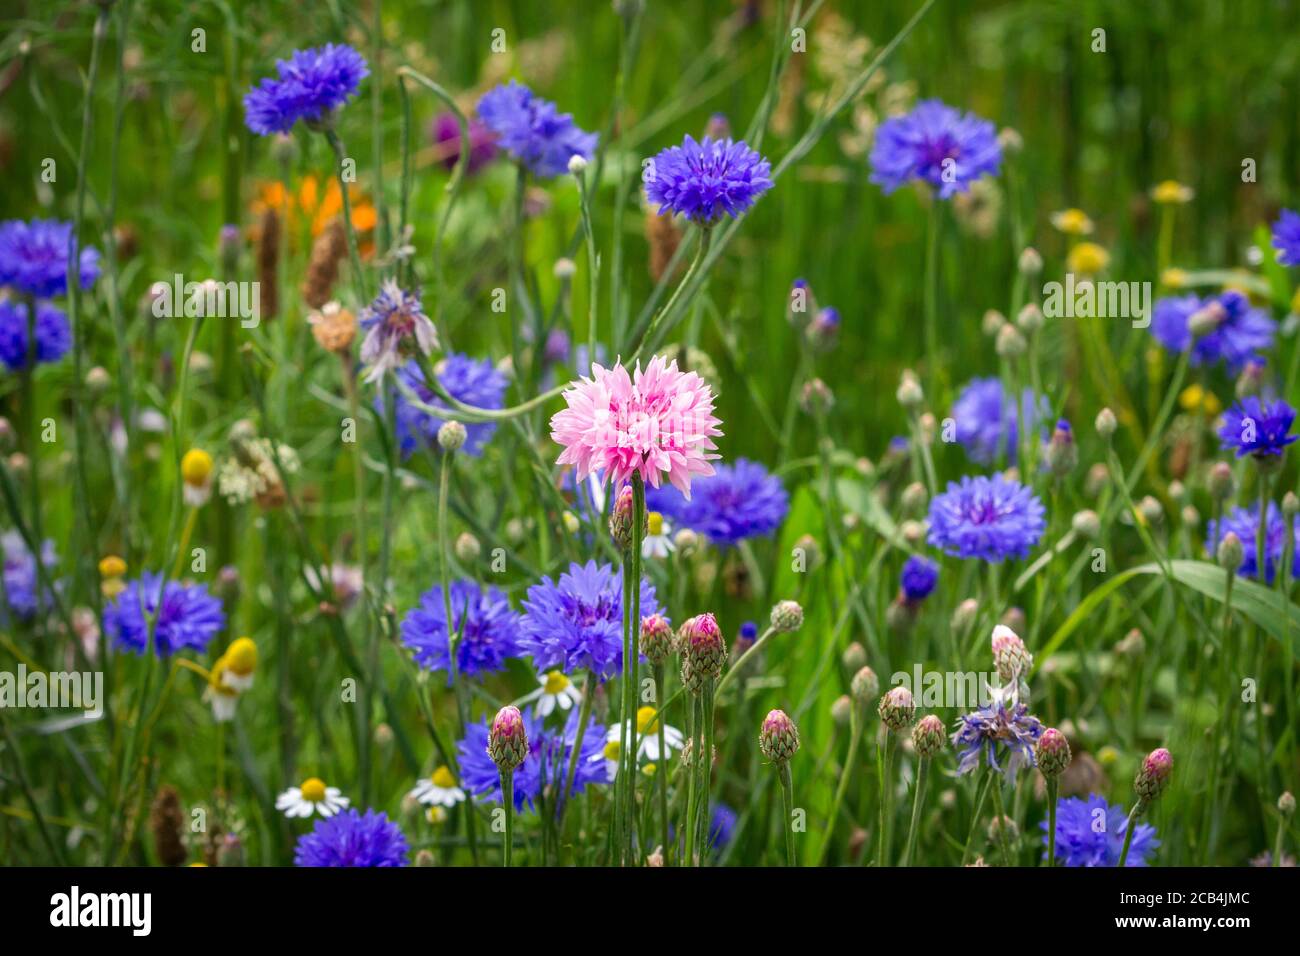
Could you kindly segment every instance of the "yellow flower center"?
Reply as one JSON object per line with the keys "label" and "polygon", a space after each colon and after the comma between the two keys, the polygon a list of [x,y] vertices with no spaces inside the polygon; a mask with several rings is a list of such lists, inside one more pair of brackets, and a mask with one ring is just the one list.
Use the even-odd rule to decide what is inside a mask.
{"label": "yellow flower center", "polygon": [[1092,231],[1092,223],[1089,217],[1081,209],[1071,208],[1058,213],[1053,217],[1054,223],[1061,232],[1072,235],[1083,235]]}
{"label": "yellow flower center", "polygon": [[1165,180],[1157,185],[1152,191],[1153,199],[1158,203],[1163,204],[1186,203],[1192,198],[1192,190],[1178,182],[1173,180]]}
{"label": "yellow flower center", "polygon": [[99,563],[98,568],[101,577],[109,579],[116,578],[123,576],[127,570],[127,566],[124,560],[120,557],[116,555],[106,555]]}
{"label": "yellow flower center", "polygon": [[544,693],[551,695],[558,694],[568,688],[571,682],[563,673],[557,670],[552,670],[546,674],[546,680],[544,686]]}
{"label": "yellow flower center", "polygon": [[1169,288],[1174,289],[1182,288],[1187,285],[1189,277],[1187,271],[1180,268],[1172,267],[1165,270],[1161,275],[1161,280],[1162,284]]}
{"label": "yellow flower center", "polygon": [[437,768],[432,775],[431,780],[434,786],[445,789],[455,787],[456,783],[456,779],[448,767],[444,765]]}
{"label": "yellow flower center", "polygon": [[445,822],[447,818],[447,812],[442,806],[432,806],[427,811],[426,816],[430,824],[439,825]]}
{"label": "yellow flower center", "polygon": [[657,773],[657,765],[653,763],[647,763],[642,771],[645,776],[652,777]]}
{"label": "yellow flower center", "polygon": [[620,741],[616,740],[612,740],[607,742],[604,748],[604,755],[606,760],[615,761],[619,759],[621,748]]}
{"label": "yellow flower center", "polygon": [[319,803],[325,800],[326,792],[326,785],[321,779],[313,777],[303,782],[300,788],[303,799],[312,803]]}
{"label": "yellow flower center", "polygon": [[255,670],[257,662],[257,651],[255,643],[249,637],[240,637],[230,645],[224,656],[228,668],[234,673],[241,676],[246,676]]}
{"label": "yellow flower center", "polygon": [[658,512],[652,511],[648,513],[647,522],[648,533],[653,536],[661,535],[663,531],[663,516]]}
{"label": "yellow flower center", "polygon": [[657,733],[658,726],[655,718],[657,714],[656,709],[650,706],[644,706],[637,711],[637,723],[638,733],[643,734],[650,734]]}
{"label": "yellow flower center", "polygon": [[1070,251],[1067,257],[1067,264],[1071,272],[1086,274],[1095,274],[1102,271],[1109,262],[1109,254],[1098,244],[1090,242],[1081,242],[1074,246]]}
{"label": "yellow flower center", "polygon": [[183,457],[181,463],[181,472],[183,480],[189,485],[198,487],[206,483],[212,471],[213,461],[210,455],[201,449],[191,449]]}

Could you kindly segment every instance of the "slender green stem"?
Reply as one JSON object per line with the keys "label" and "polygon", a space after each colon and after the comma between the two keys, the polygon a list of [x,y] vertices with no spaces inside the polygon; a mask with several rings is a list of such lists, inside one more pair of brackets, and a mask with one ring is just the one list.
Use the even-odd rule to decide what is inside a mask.
{"label": "slender green stem", "polygon": [[1055,867],[1056,824],[1058,783],[1056,776],[1046,780],[1046,788],[1048,803],[1048,821],[1049,825],[1048,834],[1048,867]]}
{"label": "slender green stem", "polygon": [[992,779],[991,784],[994,802],[994,810],[997,816],[997,838],[1004,865],[1009,866],[1013,865],[1011,854],[1007,842],[1007,831],[1010,819],[1005,815],[1001,791],[1001,781],[994,776],[998,773],[991,768],[987,771]]}
{"label": "slender green stem", "polygon": [[907,841],[904,854],[901,862],[901,866],[909,866],[912,860],[919,829],[918,825],[926,782],[928,768],[930,763],[929,759],[922,757],[918,759],[918,766],[914,789],[915,789],[913,805]]}
{"label": "slender green stem", "polygon": [[860,708],[855,705],[851,711],[850,722],[850,740],[848,750],[836,789],[817,861],[819,866],[825,861],[838,819],[840,809],[850,781],[862,732],[863,723]]}
{"label": "slender green stem", "polygon": [[1145,807],[1140,799],[1133,807],[1126,820],[1124,841],[1117,866],[1121,868],[1125,867],[1136,822]]}
{"label": "slender green stem", "polygon": [[500,774],[503,798],[503,804],[505,819],[505,831],[503,849],[503,866],[509,868],[511,864],[513,841],[513,824],[514,812],[513,781],[514,771],[501,770]]}
{"label": "slender green stem", "polygon": [[965,865],[968,858],[974,835],[977,829],[978,825],[991,782],[991,776],[984,775],[977,786],[977,792],[970,825],[961,858],[961,865]]}
{"label": "slender green stem", "polygon": [[793,811],[794,807],[792,787],[792,778],[788,761],[783,761],[778,768],[778,773],[780,780],[784,814],[782,826],[785,835],[786,865],[792,868],[796,866],[796,858],[794,842],[793,819]]}
{"label": "slender green stem", "polygon": [[656,724],[659,754],[659,758],[655,774],[658,784],[661,826],[661,844],[666,863],[670,858],[669,822],[667,794],[668,772],[668,752],[666,744],[664,705],[665,669],[662,663],[654,664],[653,674],[655,683]]}
{"label": "slender green stem", "polygon": [[[674,314],[684,293],[691,285],[707,256],[711,243],[713,232],[710,227],[701,227],[700,238],[696,253],[688,270],[674,291],[668,302],[650,320],[647,327],[631,344],[631,357],[627,360],[630,365],[639,357],[643,348],[647,346],[653,347],[657,333],[667,317]],[[668,330],[673,326],[670,322]]]}
{"label": "slender green stem", "polygon": [[[684,866],[692,867],[696,865],[695,854],[696,829],[695,824],[697,805],[697,784],[698,774],[696,765],[688,769],[687,790],[687,812],[684,820],[685,840]],[[701,740],[702,716],[701,702],[698,695],[690,695],[691,719],[691,756],[693,763],[697,764],[701,759],[703,745]]]}
{"label": "slender green stem", "polygon": [[878,786],[879,791],[878,808],[878,828],[876,838],[876,867],[883,867],[889,856],[888,843],[888,828],[892,791],[890,777],[890,768],[892,753],[892,734],[886,730],[877,748]]}

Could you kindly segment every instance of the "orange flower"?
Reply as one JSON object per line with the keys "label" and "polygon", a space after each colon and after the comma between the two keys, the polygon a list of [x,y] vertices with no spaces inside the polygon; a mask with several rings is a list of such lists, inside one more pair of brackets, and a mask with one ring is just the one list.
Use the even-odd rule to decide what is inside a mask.
{"label": "orange flower", "polygon": [[[277,181],[262,184],[252,205],[253,213],[259,213],[268,208],[282,210],[289,221],[292,235],[297,233],[296,217],[300,214],[310,223],[311,237],[316,237],[323,233],[331,221],[342,214],[343,206],[341,189],[337,178],[328,179],[322,195],[321,182],[315,174],[307,174],[302,180],[295,195],[286,196],[284,185]],[[363,258],[368,258],[374,254],[373,232],[378,220],[377,211],[367,195],[358,187],[352,186],[349,190],[352,212],[352,225],[358,236],[359,251]]]}

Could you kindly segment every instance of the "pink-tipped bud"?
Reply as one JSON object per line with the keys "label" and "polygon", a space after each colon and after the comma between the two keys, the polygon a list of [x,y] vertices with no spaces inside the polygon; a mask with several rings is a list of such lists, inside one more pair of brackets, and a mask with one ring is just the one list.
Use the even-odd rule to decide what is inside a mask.
{"label": "pink-tipped bud", "polygon": [[678,632],[678,644],[682,659],[682,683],[691,694],[698,695],[707,682],[716,681],[721,675],[726,659],[726,642],[713,614],[707,613],[690,618],[682,624]]}
{"label": "pink-tipped bud", "polygon": [[1035,756],[1038,768],[1046,779],[1052,780],[1060,776],[1070,764],[1072,757],[1067,738],[1057,728],[1047,728],[1042,734],[1035,747]]}
{"label": "pink-tipped bud", "polygon": [[1170,752],[1165,748],[1158,748],[1150,753],[1144,760],[1135,778],[1134,788],[1142,804],[1150,803],[1159,797],[1167,787],[1172,773],[1173,761]]}
{"label": "pink-tipped bud", "polygon": [[922,758],[930,758],[941,752],[947,744],[947,737],[941,720],[932,713],[922,718],[913,729],[912,739],[917,755]]}
{"label": "pink-tipped bud", "polygon": [[626,552],[632,547],[634,531],[633,517],[634,505],[634,494],[631,485],[625,485],[619,492],[609,519],[609,531],[616,546],[620,552]]}
{"label": "pink-tipped bud", "polygon": [[499,710],[492,722],[489,733],[488,753],[495,764],[503,772],[512,772],[522,764],[528,753],[527,733],[519,709],[512,705],[507,705]]}
{"label": "pink-tipped bud", "polygon": [[779,765],[787,762],[797,752],[800,744],[798,730],[791,718],[783,710],[771,710],[762,723],[759,738],[759,750],[765,758]]}
{"label": "pink-tipped bud", "polygon": [[1032,665],[1032,658],[1020,637],[1009,627],[1000,624],[993,629],[991,641],[992,655],[998,675],[1005,682],[1014,680],[1026,674]]}
{"label": "pink-tipped bud", "polygon": [[671,625],[662,615],[654,614],[642,619],[639,637],[639,648],[642,655],[654,666],[662,665],[674,650],[674,635]]}
{"label": "pink-tipped bud", "polygon": [[888,691],[881,699],[878,708],[878,715],[886,727],[894,731],[900,731],[912,723],[915,711],[915,704],[912,693],[905,687],[897,686]]}

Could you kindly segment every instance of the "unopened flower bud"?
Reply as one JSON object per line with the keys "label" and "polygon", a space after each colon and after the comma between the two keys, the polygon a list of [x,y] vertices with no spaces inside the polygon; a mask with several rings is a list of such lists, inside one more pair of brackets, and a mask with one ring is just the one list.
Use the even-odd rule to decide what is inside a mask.
{"label": "unopened flower bud", "polygon": [[1139,798],[1139,802],[1144,806],[1158,798],[1168,786],[1173,767],[1173,761],[1170,752],[1164,748],[1158,748],[1150,753],[1144,760],[1135,778],[1134,788]]}
{"label": "unopened flower bud", "polygon": [[791,600],[784,600],[777,603],[771,611],[770,622],[773,629],[780,633],[792,632],[800,629],[803,623],[804,615],[803,609],[798,602]]}
{"label": "unopened flower bud", "polygon": [[853,700],[847,695],[842,695],[833,702],[831,710],[831,715],[834,723],[839,727],[847,726],[850,722],[853,709]]}
{"label": "unopened flower bud", "polygon": [[841,661],[846,671],[854,673],[867,664],[867,651],[861,643],[856,641],[847,646],[841,656]]}
{"label": "unopened flower bud", "polygon": [[1070,525],[1077,535],[1087,540],[1095,539],[1100,533],[1100,520],[1095,510],[1085,509],[1073,514]]}
{"label": "unopened flower bud", "polygon": [[721,675],[727,653],[725,640],[713,614],[705,613],[688,619],[680,627],[678,633],[678,647],[682,656],[682,683],[691,694],[698,695],[708,682],[716,681]]}
{"label": "unopened flower bud", "polygon": [[1005,841],[1007,844],[1014,843],[1019,837],[1019,828],[1013,819],[1005,815],[991,817],[986,831],[989,842],[999,844]]}
{"label": "unopened flower bud", "polygon": [[997,334],[995,349],[998,356],[1005,359],[1014,359],[1023,355],[1026,349],[1026,342],[1024,336],[1018,328],[1010,324],[1004,324]]}
{"label": "unopened flower bud", "polygon": [[912,723],[915,711],[915,705],[913,695],[906,687],[896,686],[887,692],[880,700],[878,707],[878,715],[885,726],[892,731],[900,731]]}
{"label": "unopened flower bud", "polygon": [[900,383],[896,392],[896,397],[900,405],[909,412],[917,410],[924,404],[924,394],[919,380],[914,372],[909,369],[902,373]]}
{"label": "unopened flower bud", "polygon": [[1141,517],[1148,525],[1158,525],[1162,523],[1164,518],[1164,510],[1158,499],[1150,495],[1142,497],[1138,504],[1138,510]]}
{"label": "unopened flower bud", "polygon": [[1227,312],[1223,305],[1217,301],[1213,301],[1204,307],[1194,312],[1188,319],[1188,328],[1194,339],[1199,339],[1215,331],[1227,317]]}
{"label": "unopened flower bud", "polygon": [[1211,496],[1218,500],[1224,500],[1232,495],[1234,488],[1234,481],[1231,467],[1225,462],[1220,461],[1215,463],[1210,469],[1207,479],[1207,486]]}
{"label": "unopened flower bud", "polygon": [[1020,272],[1027,277],[1033,277],[1039,275],[1043,268],[1043,260],[1041,254],[1033,247],[1026,247],[1019,256],[1018,267]]}
{"label": "unopened flower bud", "polygon": [[1115,645],[1115,653],[1121,656],[1131,658],[1141,658],[1145,651],[1145,640],[1141,630],[1134,628],[1128,632],[1124,638]]}
{"label": "unopened flower bud", "polygon": [[662,615],[654,614],[642,618],[639,635],[639,648],[641,653],[653,667],[662,665],[672,653],[674,645],[674,635],[670,624]]}
{"label": "unopened flower bud", "polygon": [[573,154],[568,161],[568,169],[569,173],[575,176],[581,175],[587,167],[588,163],[585,157],[578,154]]}
{"label": "unopened flower bud", "polygon": [[879,691],[879,683],[877,675],[869,666],[863,665],[855,673],[851,681],[851,696],[856,705],[865,708],[875,699]]}
{"label": "unopened flower bud", "polygon": [[523,763],[528,753],[528,745],[526,729],[519,709],[513,705],[507,705],[499,710],[492,722],[489,733],[488,753],[495,764],[503,772],[513,772]]}
{"label": "unopened flower bud", "polygon": [[1107,407],[1103,407],[1096,417],[1095,422],[1095,426],[1098,433],[1103,440],[1108,441],[1112,438],[1118,426],[1117,420],[1113,412]]}
{"label": "unopened flower bud", "polygon": [[1022,608],[1014,606],[1007,609],[1000,618],[999,623],[1017,634],[1027,628],[1027,623],[1026,616]]}
{"label": "unopened flower bud", "polygon": [[414,866],[419,867],[433,867],[435,864],[435,860],[431,851],[427,849],[421,849],[416,854],[414,861]]}
{"label": "unopened flower bud", "polygon": [[1051,780],[1061,775],[1069,765],[1072,759],[1067,737],[1056,728],[1045,729],[1035,745],[1035,756],[1038,768],[1046,779]]}
{"label": "unopened flower bud", "polygon": [[455,542],[454,548],[457,559],[463,563],[467,564],[475,562],[481,554],[481,545],[478,539],[471,532],[465,531],[458,536]]}
{"label": "unopened flower bud", "polygon": [[109,372],[103,367],[98,365],[93,367],[87,372],[85,380],[87,387],[92,394],[99,395],[105,392],[112,385],[112,378]]}
{"label": "unopened flower bud", "polygon": [[1032,655],[1028,652],[1021,638],[1010,627],[1000,624],[994,627],[991,639],[992,654],[996,670],[1001,680],[1005,682],[1015,680],[1027,674],[1033,663]]}
{"label": "unopened flower bud", "polygon": [[947,743],[947,737],[942,723],[938,717],[932,714],[928,714],[919,720],[913,729],[912,736],[913,745],[918,756],[923,759],[932,758],[943,750]]}
{"label": "unopened flower bud", "polygon": [[1289,491],[1282,497],[1281,510],[1284,517],[1289,519],[1295,517],[1300,510],[1300,498],[1293,491]]}
{"label": "unopened flower bud", "polygon": [[1244,545],[1236,533],[1230,531],[1222,537],[1217,546],[1216,557],[1219,566],[1230,572],[1234,572],[1239,569],[1244,559]]}
{"label": "unopened flower bud", "polygon": [[783,710],[771,710],[762,722],[759,737],[759,749],[763,756],[774,763],[781,765],[789,761],[798,750],[800,743],[797,727]]}
{"label": "unopened flower bud", "polygon": [[1023,334],[1028,336],[1041,330],[1045,323],[1044,315],[1038,305],[1031,302],[1023,307],[1017,317],[1017,325]]}
{"label": "unopened flower bud", "polygon": [[631,485],[624,485],[617,496],[609,520],[609,532],[619,552],[626,552],[632,547],[634,532],[634,493]]}
{"label": "unopened flower bud", "polygon": [[572,259],[565,257],[561,257],[554,262],[553,269],[553,273],[556,278],[562,281],[571,279],[576,274],[576,264]]}
{"label": "unopened flower bud", "polygon": [[1091,499],[1097,499],[1108,485],[1110,478],[1107,466],[1103,463],[1098,462],[1093,464],[1088,470],[1084,484],[1084,491],[1086,496]]}
{"label": "unopened flower bud", "polygon": [[1045,456],[1046,462],[1053,475],[1060,477],[1064,477],[1074,470],[1078,462],[1078,453],[1070,423],[1065,419],[1059,419],[1047,445]]}
{"label": "unopened flower bud", "polygon": [[990,337],[996,337],[1005,325],[1007,321],[1004,315],[999,311],[995,309],[989,309],[984,314],[981,321],[981,328],[983,333]]}
{"label": "unopened flower bud", "polygon": [[1289,816],[1294,813],[1296,806],[1296,801],[1294,795],[1289,791],[1285,791],[1278,797],[1277,806],[1279,812],[1285,816]]}
{"label": "unopened flower bud", "polygon": [[954,632],[961,634],[966,633],[973,624],[977,616],[979,607],[975,598],[967,598],[958,604],[953,613],[951,620],[951,626]]}
{"label": "unopened flower bud", "polygon": [[439,445],[444,451],[451,452],[457,451],[465,444],[467,433],[464,425],[458,421],[448,419],[438,428],[437,437]]}
{"label": "unopened flower bud", "polygon": [[698,550],[700,543],[699,535],[691,529],[680,529],[674,536],[674,544],[678,552],[684,556],[688,556]]}

